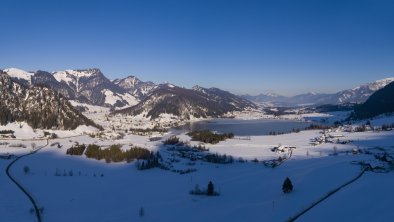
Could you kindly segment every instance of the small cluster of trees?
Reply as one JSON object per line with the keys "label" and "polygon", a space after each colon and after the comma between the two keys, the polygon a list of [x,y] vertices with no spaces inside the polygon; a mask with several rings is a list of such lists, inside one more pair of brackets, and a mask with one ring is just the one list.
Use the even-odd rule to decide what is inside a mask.
{"label": "small cluster of trees", "polygon": [[163,142],[164,145],[176,145],[180,143],[180,139],[176,136],[172,136],[170,137],[164,141]]}
{"label": "small cluster of trees", "polygon": [[139,162],[139,164],[137,166],[138,169],[141,170],[149,169],[161,166],[159,161],[161,158],[161,156],[159,152],[155,152],[157,153],[150,152],[150,154],[148,158]]}
{"label": "small cluster of trees", "polygon": [[204,157],[204,158],[207,162],[216,163],[224,164],[233,163],[234,159],[231,155],[227,155],[225,154],[221,155],[217,153],[213,154],[209,154]]}
{"label": "small cluster of trees", "polygon": [[286,133],[282,132],[271,131],[270,130],[269,135],[275,135],[273,136],[278,135],[282,135]]}
{"label": "small cluster of trees", "polygon": [[322,130],[329,129],[332,127],[325,125],[312,124],[304,129],[309,130]]}
{"label": "small cluster of trees", "polygon": [[14,134],[14,131],[12,130],[0,130],[0,134]]}
{"label": "small cluster of trees", "polygon": [[130,128],[128,131],[132,132],[134,134],[138,134],[140,133],[144,135],[147,134],[154,132],[164,133],[168,132],[168,129],[162,128],[158,126],[154,126],[153,128],[148,128],[144,129],[138,128]]}
{"label": "small cluster of trees", "polygon": [[144,148],[137,147],[133,147],[128,150],[124,151],[121,149],[121,145],[112,145],[107,149],[103,149],[97,145],[93,144],[89,144],[87,148],[85,154],[88,158],[91,158],[99,160],[104,159],[107,163],[114,162],[118,162],[125,161],[130,162],[134,160],[135,159],[149,159],[151,155],[150,151]]}
{"label": "small cluster of trees", "polygon": [[215,144],[220,142],[234,137],[234,134],[232,133],[226,133],[222,134],[214,133],[208,130],[204,130],[200,131],[193,131],[188,133],[187,135],[189,135],[192,139],[194,141],[199,141],[201,142]]}
{"label": "small cluster of trees", "polygon": [[[56,169],[55,174],[54,172],[54,176],[61,176],[65,177],[69,176],[70,177],[74,176],[74,171],[72,169],[70,170],[63,169],[63,171],[59,170],[61,169]],[[102,173],[93,173],[92,176],[94,177],[98,176],[96,177],[104,177],[104,174]],[[78,171],[77,176],[83,176],[83,173],[80,171]],[[84,176],[88,176],[88,174],[86,173],[84,173]]]}
{"label": "small cluster of trees", "polygon": [[82,155],[84,152],[86,148],[86,145],[84,144],[81,145],[77,144],[76,145],[71,147],[72,148],[67,149],[66,154],[71,155]]}
{"label": "small cluster of trees", "polygon": [[192,150],[195,151],[201,151],[201,152],[205,151],[209,151],[209,148],[207,148],[203,145],[199,144],[200,145],[195,146],[197,145],[191,147]]}
{"label": "small cluster of trees", "polygon": [[357,132],[365,132],[366,130],[366,126],[364,125],[359,126],[355,127],[354,131]]}
{"label": "small cluster of trees", "polygon": [[50,139],[54,139],[58,138],[58,135],[54,133],[50,133],[46,131],[43,132],[45,137],[49,137]]}
{"label": "small cluster of trees", "polygon": [[214,185],[212,181],[209,181],[208,186],[207,184],[207,189],[201,189],[197,183],[195,187],[195,188],[189,192],[192,195],[201,195],[214,196],[218,196],[219,194],[219,193],[215,191]]}
{"label": "small cluster of trees", "polygon": [[383,131],[386,131],[394,129],[394,123],[390,124],[383,124],[381,128],[382,128]]}

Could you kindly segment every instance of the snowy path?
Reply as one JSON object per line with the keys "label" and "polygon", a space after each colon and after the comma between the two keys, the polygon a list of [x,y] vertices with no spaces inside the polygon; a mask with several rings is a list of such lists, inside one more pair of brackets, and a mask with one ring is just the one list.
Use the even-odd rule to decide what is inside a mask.
{"label": "snowy path", "polygon": [[36,153],[43,148],[49,145],[49,141],[48,139],[46,145],[42,146],[38,148],[32,152],[19,156],[10,163],[6,168],[6,174],[11,181],[28,197],[34,208],[36,216],[38,222],[42,222],[41,217],[40,211],[35,200],[33,198],[25,188],[10,174],[10,170],[13,165],[19,160],[22,158]]}
{"label": "snowy path", "polygon": [[324,196],[320,199],[311,204],[311,205],[296,215],[290,218],[287,222],[291,222],[295,221],[300,217],[322,202],[334,194],[339,191],[343,188],[351,184],[357,180],[362,177],[362,176],[367,170],[371,170],[371,168],[369,167],[365,167],[357,176],[349,181],[338,187],[330,191]]}

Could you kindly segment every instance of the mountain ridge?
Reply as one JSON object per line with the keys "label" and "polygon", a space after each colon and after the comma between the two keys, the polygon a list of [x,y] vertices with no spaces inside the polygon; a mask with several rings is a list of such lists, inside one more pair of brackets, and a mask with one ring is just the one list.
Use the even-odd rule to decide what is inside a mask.
{"label": "mountain ridge", "polygon": [[241,97],[248,99],[258,104],[264,105],[285,106],[319,105],[330,104],[336,105],[350,103],[354,103],[359,104],[365,102],[373,93],[389,84],[394,81],[394,77],[389,77],[364,84],[354,87],[351,89],[342,90],[336,93],[306,93],[288,97],[275,94],[274,95],[266,94],[260,94],[255,96],[249,95],[241,95]]}
{"label": "mountain ridge", "polygon": [[16,121],[25,121],[34,128],[53,129],[61,129],[63,130],[74,129],[80,125],[90,125],[101,129],[101,127],[96,124],[91,120],[87,118],[73,107],[66,98],[56,91],[44,85],[39,84],[30,86],[25,85],[13,80],[8,74],[0,70],[0,124],[4,125]]}

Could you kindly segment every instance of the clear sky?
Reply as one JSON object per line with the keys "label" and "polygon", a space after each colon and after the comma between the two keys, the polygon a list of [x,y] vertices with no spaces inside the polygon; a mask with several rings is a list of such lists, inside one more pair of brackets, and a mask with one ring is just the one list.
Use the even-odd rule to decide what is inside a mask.
{"label": "clear sky", "polygon": [[248,93],[252,94],[271,92],[288,95],[311,91],[318,92],[334,92],[378,79],[394,76],[394,1],[372,0],[368,1],[360,0],[349,1],[343,0],[287,0],[256,1],[242,0],[237,1],[227,0],[178,0],[109,0],[105,1],[71,0],[0,0],[0,68],[16,67],[34,71],[39,69],[49,71],[95,67],[100,68],[106,76],[112,79],[134,74],[142,80],[150,80],[158,83],[166,81],[189,88],[196,84],[206,87],[216,86],[237,93]]}

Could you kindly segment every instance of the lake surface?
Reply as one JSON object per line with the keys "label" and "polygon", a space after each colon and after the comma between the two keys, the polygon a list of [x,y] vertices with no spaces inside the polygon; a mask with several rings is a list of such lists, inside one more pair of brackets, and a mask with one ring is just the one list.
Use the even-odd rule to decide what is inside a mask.
{"label": "lake surface", "polygon": [[264,135],[268,135],[272,132],[281,133],[287,133],[292,132],[293,129],[298,129],[302,130],[309,126],[312,123],[308,122],[285,120],[265,119],[251,120],[226,119],[212,119],[214,120],[201,121],[187,124],[177,129],[188,131],[199,130],[205,130],[216,131],[220,133],[233,133],[237,136],[249,136]]}

